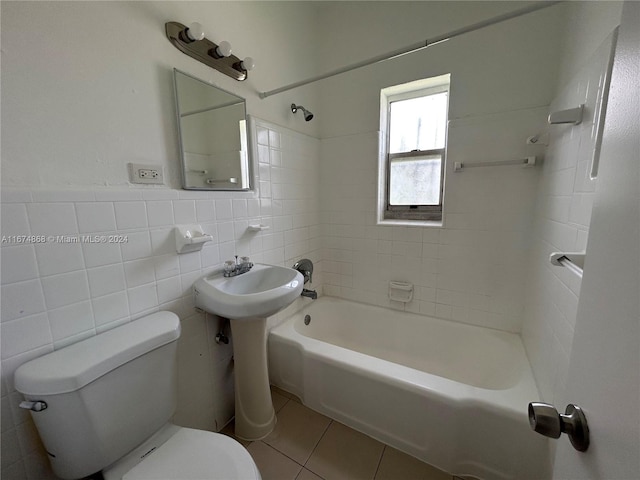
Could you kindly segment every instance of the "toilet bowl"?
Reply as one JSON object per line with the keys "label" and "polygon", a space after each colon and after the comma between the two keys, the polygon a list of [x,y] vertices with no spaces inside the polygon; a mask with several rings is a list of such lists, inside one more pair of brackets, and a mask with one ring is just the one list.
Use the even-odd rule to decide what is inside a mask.
{"label": "toilet bowl", "polygon": [[180,320],[172,312],[158,312],[27,362],[15,371],[15,386],[26,398],[21,407],[29,409],[47,452],[54,473],[62,479],[80,479],[100,472],[106,480],[167,480],[171,479],[216,480],[260,480],[260,474],[251,456],[243,446],[229,437],[216,433],[177,426],[170,423],[177,404],[177,370],[176,361],[177,341],[180,335]]}

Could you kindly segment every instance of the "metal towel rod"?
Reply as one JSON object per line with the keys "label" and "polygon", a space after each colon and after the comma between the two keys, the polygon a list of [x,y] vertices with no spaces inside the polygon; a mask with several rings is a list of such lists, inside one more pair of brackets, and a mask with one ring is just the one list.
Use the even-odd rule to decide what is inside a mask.
{"label": "metal towel rod", "polygon": [[534,166],[536,162],[536,156],[532,156],[522,159],[503,161],[482,162],[474,163],[470,163],[454,162],[454,171],[459,172],[463,170],[463,169],[479,167],[499,166],[514,165],[521,165],[526,167],[530,167]]}

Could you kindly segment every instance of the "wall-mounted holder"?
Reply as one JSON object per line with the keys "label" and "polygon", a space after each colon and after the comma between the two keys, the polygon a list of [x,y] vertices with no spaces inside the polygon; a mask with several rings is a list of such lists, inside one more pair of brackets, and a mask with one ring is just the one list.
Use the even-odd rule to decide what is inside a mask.
{"label": "wall-mounted holder", "polygon": [[500,161],[481,162],[471,163],[454,162],[454,172],[459,172],[465,169],[479,167],[501,166],[516,165],[521,165],[525,167],[531,167],[535,166],[536,162],[536,156],[531,156],[523,159]]}
{"label": "wall-mounted holder", "polygon": [[266,230],[267,230],[271,227],[269,225],[259,224],[253,224],[248,226],[247,230],[251,232],[256,232]]}
{"label": "wall-mounted holder", "polygon": [[183,225],[174,227],[177,254],[187,253],[201,250],[204,244],[205,243],[213,240],[213,236],[204,233],[201,225]]}
{"label": "wall-mounted holder", "polygon": [[568,268],[582,279],[585,256],[585,252],[553,252],[549,259],[551,264],[555,266],[562,266]]}
{"label": "wall-mounted holder", "polygon": [[411,301],[413,296],[413,291],[414,287],[411,283],[391,281],[389,284],[389,300],[395,301],[403,303],[407,303]]}
{"label": "wall-mounted holder", "polygon": [[244,81],[247,77],[247,72],[255,66],[252,57],[247,57],[243,60],[231,54],[231,45],[227,42],[221,42],[219,45],[205,38],[201,25],[194,23],[188,27],[178,22],[167,22],[165,25],[166,35],[173,45],[184,53],[197,60],[239,81]]}
{"label": "wall-mounted holder", "polygon": [[551,113],[548,118],[548,124],[570,124],[577,125],[581,123],[583,115],[584,107],[584,103],[575,108],[563,110]]}

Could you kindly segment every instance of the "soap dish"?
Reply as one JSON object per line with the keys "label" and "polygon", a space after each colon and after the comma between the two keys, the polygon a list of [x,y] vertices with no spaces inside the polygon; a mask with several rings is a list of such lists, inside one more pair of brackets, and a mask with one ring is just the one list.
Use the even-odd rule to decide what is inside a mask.
{"label": "soap dish", "polygon": [[183,225],[174,227],[176,246],[177,253],[187,253],[201,250],[204,244],[213,240],[213,236],[208,234],[204,233],[201,225]]}

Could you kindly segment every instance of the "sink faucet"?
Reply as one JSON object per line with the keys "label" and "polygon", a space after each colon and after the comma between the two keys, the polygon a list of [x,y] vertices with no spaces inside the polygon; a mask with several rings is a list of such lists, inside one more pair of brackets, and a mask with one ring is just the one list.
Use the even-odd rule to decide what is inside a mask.
{"label": "sink faucet", "polygon": [[236,254],[235,261],[231,260],[225,261],[224,266],[224,270],[223,277],[234,277],[250,271],[253,266],[253,262],[250,262],[249,257],[244,256],[240,258],[240,262],[238,262],[238,257]]}
{"label": "sink faucet", "polygon": [[[298,271],[303,275],[304,279],[304,284],[312,281],[313,268],[313,264],[311,260],[307,259],[302,259],[294,264],[292,268]],[[304,288],[302,289],[301,296],[313,299],[314,300],[318,298],[317,291]]]}

